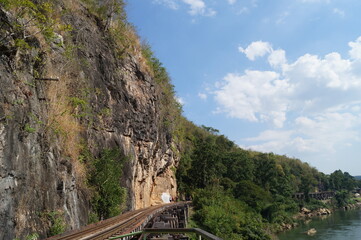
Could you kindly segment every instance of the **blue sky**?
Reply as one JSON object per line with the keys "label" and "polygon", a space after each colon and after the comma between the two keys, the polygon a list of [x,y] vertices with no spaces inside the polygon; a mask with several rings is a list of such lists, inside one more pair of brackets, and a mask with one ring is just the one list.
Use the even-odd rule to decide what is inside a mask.
{"label": "blue sky", "polygon": [[129,21],[134,24],[139,35],[151,45],[156,55],[167,69],[171,77],[179,99],[183,103],[184,114],[188,119],[199,125],[212,126],[242,147],[259,151],[275,153],[301,159],[325,173],[340,169],[354,175],[361,175],[360,155],[361,119],[361,1],[357,0],[163,0],[128,0],[127,11]]}

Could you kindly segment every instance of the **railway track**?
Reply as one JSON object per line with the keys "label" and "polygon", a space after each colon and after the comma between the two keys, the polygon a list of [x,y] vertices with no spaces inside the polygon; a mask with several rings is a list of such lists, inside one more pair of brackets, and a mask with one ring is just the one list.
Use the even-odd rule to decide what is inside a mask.
{"label": "railway track", "polygon": [[47,240],[91,240],[103,240],[115,235],[120,235],[132,232],[141,228],[154,216],[159,213],[169,208],[187,204],[185,201],[180,203],[174,203],[159,205],[133,211],[128,212],[124,214],[96,223],[88,225],[79,229],[75,230],[62,234],[47,238]]}

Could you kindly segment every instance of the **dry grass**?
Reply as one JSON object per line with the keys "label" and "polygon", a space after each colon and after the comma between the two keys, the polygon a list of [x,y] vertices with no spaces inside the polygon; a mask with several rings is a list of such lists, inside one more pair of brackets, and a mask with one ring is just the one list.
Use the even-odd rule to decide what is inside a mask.
{"label": "dry grass", "polygon": [[65,9],[71,9],[73,11],[79,11],[81,9],[80,6],[79,2],[78,1],[70,0],[63,0],[64,6],[65,4]]}
{"label": "dry grass", "polygon": [[[59,81],[50,83],[47,93],[47,97],[49,104],[47,129],[50,129],[50,134],[54,136],[61,145],[64,155],[70,158],[76,175],[82,178],[86,176],[86,171],[82,163],[79,162],[79,156],[82,150],[82,142],[81,133],[84,129],[73,114],[73,108],[70,104],[69,100],[70,92],[68,85],[71,81],[77,81],[76,79],[72,79],[68,74],[56,74],[49,70],[46,75],[53,77],[59,77]],[[56,69],[47,67],[47,69]]]}

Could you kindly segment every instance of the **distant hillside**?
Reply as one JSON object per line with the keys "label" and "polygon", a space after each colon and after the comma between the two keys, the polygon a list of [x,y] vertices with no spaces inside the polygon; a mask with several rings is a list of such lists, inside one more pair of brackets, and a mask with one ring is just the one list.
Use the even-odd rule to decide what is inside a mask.
{"label": "distant hillside", "polygon": [[357,180],[361,180],[361,176],[355,176],[353,177],[357,179]]}

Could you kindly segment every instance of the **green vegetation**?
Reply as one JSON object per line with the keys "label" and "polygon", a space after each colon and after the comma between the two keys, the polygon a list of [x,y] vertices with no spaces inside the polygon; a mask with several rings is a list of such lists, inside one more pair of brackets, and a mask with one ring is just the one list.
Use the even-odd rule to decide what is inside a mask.
{"label": "green vegetation", "polygon": [[246,239],[265,240],[270,239],[264,230],[266,226],[262,221],[262,217],[243,202],[236,199],[230,194],[226,192],[221,188],[215,186],[209,188],[197,190],[193,202],[196,212],[194,218],[202,228],[213,233],[218,236],[220,236],[224,239],[236,240],[237,239]]}
{"label": "green vegetation", "polygon": [[126,19],[126,13],[124,9],[125,4],[123,0],[106,0],[102,1],[94,0],[82,0],[88,7],[89,10],[96,16],[97,16],[104,30],[108,32],[107,38],[112,44],[117,56],[121,59],[125,56],[125,53],[133,53],[135,49],[140,49],[139,44],[138,37],[135,32],[133,27]]}
{"label": "green vegetation", "polygon": [[33,233],[29,235],[26,237],[26,240],[36,240],[40,237],[37,233]]}
{"label": "green vegetation", "polygon": [[47,217],[51,224],[49,230],[49,236],[52,236],[63,233],[65,231],[66,227],[63,217],[63,214],[57,211],[53,211],[46,214]]}
{"label": "green vegetation", "polygon": [[120,154],[119,149],[105,149],[100,154],[99,158],[94,158],[92,154],[88,151],[84,151],[81,157],[81,161],[84,162],[89,169],[87,179],[89,187],[93,190],[92,206],[93,212],[90,214],[91,218],[89,221],[93,222],[97,219],[104,219],[115,216],[121,213],[121,211],[124,206],[126,198],[126,189],[120,186],[123,165],[126,160],[126,158]]}
{"label": "green vegetation", "polygon": [[[40,235],[39,237],[39,234],[35,233],[34,233],[27,235],[25,238],[25,240],[35,240],[39,239]],[[20,238],[14,238],[16,239],[12,239],[15,240],[20,240]]]}
{"label": "green vegetation", "polygon": [[36,131],[36,129],[31,127],[29,124],[25,124],[24,129],[27,133],[35,133]]}
{"label": "green vegetation", "polygon": [[[303,206],[313,210],[324,207],[330,207],[334,206],[341,207],[350,203],[350,196],[349,191],[358,186],[359,182],[348,174],[339,170],[327,176],[299,160],[269,153],[262,153],[243,150],[225,137],[219,134],[217,130],[209,127],[198,127],[188,122],[185,128],[182,157],[179,167],[176,172],[180,191],[184,196],[192,196],[195,208],[194,220],[201,227],[226,239],[269,239],[268,234],[281,230],[281,225],[295,222],[293,217]],[[334,190],[338,192],[330,206],[314,199],[295,200],[292,195],[297,192],[303,192],[307,197],[309,192]]]}
{"label": "green vegetation", "polygon": [[161,109],[160,115],[163,129],[167,131],[175,137],[177,142],[181,141],[181,119],[182,107],[180,103],[176,100],[174,86],[171,82],[169,75],[166,70],[161,63],[155,56],[149,45],[143,42],[142,49],[142,56],[146,59],[146,63],[151,73],[161,92],[161,100],[160,98],[161,105],[160,109]]}
{"label": "green vegetation", "polygon": [[[20,48],[24,48],[26,49],[30,48],[29,42],[26,40],[36,34],[40,33],[44,36],[47,41],[51,41],[54,37],[54,20],[50,16],[53,11],[51,1],[42,0],[35,3],[30,0],[0,0],[0,4],[4,9],[11,10],[15,15],[16,19],[15,30],[15,36],[19,37],[15,40],[15,45]],[[37,29],[35,33],[30,33],[27,31],[29,27],[36,27]]]}
{"label": "green vegetation", "polygon": [[91,11],[95,14],[101,19],[103,20],[103,24],[105,28],[105,30],[108,30],[113,21],[117,20],[126,21],[126,14],[124,10],[124,6],[125,4],[123,0],[106,0],[102,1],[96,0],[81,0],[88,5]]}
{"label": "green vegetation", "polygon": [[350,191],[354,189],[355,188],[360,186],[360,181],[351,176],[349,173],[345,172],[344,173],[340,170],[336,170],[329,176],[328,180],[329,181],[325,183],[328,184],[328,188],[332,190],[339,191],[346,190]]}
{"label": "green vegetation", "polygon": [[83,98],[75,97],[69,97],[69,102],[72,107],[73,107],[74,111],[72,114],[74,115],[72,116],[79,117],[86,116],[86,113],[90,111],[88,102]]}

